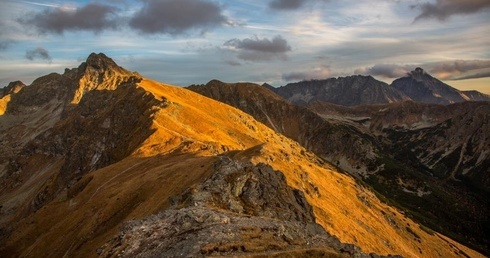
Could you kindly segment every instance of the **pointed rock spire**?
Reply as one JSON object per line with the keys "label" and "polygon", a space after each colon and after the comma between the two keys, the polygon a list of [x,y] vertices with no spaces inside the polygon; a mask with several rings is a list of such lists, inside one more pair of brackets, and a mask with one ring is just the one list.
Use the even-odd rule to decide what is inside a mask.
{"label": "pointed rock spire", "polygon": [[136,81],[142,78],[137,73],[133,73],[117,65],[113,60],[102,53],[97,54],[93,53],[89,55],[86,61],[79,66],[78,71],[79,86],[75,93],[75,96],[71,103],[74,104],[78,103],[86,91],[97,90],[114,90],[125,82]]}
{"label": "pointed rock spire", "polygon": [[92,71],[98,71],[99,73],[110,72],[114,72],[120,74],[129,74],[130,72],[123,68],[117,65],[112,59],[108,57],[103,53],[95,54],[97,53],[91,53],[88,57],[85,63],[85,66],[87,70]]}

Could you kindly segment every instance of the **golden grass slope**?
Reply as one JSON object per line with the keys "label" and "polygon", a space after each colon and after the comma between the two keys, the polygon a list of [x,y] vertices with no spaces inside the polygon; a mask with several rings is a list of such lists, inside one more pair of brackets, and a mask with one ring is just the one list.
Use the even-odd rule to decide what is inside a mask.
{"label": "golden grass slope", "polygon": [[284,173],[290,186],[302,190],[313,207],[317,220],[330,234],[335,235],[343,242],[356,244],[366,253],[375,252],[379,254],[398,254],[408,257],[456,257],[465,254],[472,257],[480,257],[481,255],[442,236],[425,232],[415,223],[396,210],[379,201],[371,191],[357,184],[350,176],[344,175],[303,148],[297,143],[275,132],[239,110],[185,89],[143,79],[138,86],[153,94],[156,99],[167,99],[169,106],[155,108],[152,128],[156,130],[136,151],[122,161],[87,174],[65,193],[22,221],[9,238],[2,252],[8,256],[37,257],[97,257],[96,251],[117,234],[117,230],[123,221],[142,218],[155,213],[169,205],[169,198],[200,182],[213,173],[213,162],[217,160],[219,155],[227,155],[238,160],[250,160],[254,163],[263,162]]}

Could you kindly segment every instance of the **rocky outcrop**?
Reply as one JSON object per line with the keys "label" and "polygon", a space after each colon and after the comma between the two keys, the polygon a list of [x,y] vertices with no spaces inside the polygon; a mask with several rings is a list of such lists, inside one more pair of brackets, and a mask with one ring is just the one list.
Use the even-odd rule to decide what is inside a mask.
{"label": "rocky outcrop", "polygon": [[301,192],[288,186],[283,174],[267,165],[238,162],[229,158],[223,157],[215,165],[215,171],[212,176],[201,184],[173,198],[173,206],[158,214],[141,220],[126,222],[122,228],[119,235],[104,246],[98,249],[98,253],[104,257],[120,256],[125,257],[178,257],[237,256],[244,255],[248,257],[266,255],[295,257],[318,256],[372,257],[363,253],[357,246],[342,243],[335,237],[330,235],[319,225],[315,223],[315,218],[311,207]]}
{"label": "rocky outcrop", "polygon": [[332,78],[324,80],[315,80],[292,83],[276,88],[269,88],[282,97],[297,105],[306,105],[318,101],[328,102],[340,105],[349,106],[377,104],[391,103],[409,99],[406,95],[389,86],[388,84],[377,80],[370,76],[355,75],[346,77]]}

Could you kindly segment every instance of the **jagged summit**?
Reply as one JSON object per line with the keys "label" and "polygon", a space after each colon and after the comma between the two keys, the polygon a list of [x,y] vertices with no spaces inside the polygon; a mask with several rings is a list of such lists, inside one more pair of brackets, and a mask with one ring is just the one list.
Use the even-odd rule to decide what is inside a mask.
{"label": "jagged summit", "polygon": [[316,101],[322,101],[347,106],[351,106],[373,104],[380,104],[389,103],[406,100],[408,97],[394,89],[387,84],[377,80],[371,76],[357,75],[327,79],[325,80],[313,80],[294,83],[290,83],[284,86],[276,88],[268,88],[297,105],[307,105]]}
{"label": "jagged summit", "polygon": [[95,71],[104,72],[112,72],[122,74],[130,74],[130,72],[116,64],[116,62],[112,59],[108,57],[103,53],[95,54],[97,53],[91,53],[87,58],[85,63],[82,63],[81,67],[82,67],[86,68],[85,72],[91,72]]}

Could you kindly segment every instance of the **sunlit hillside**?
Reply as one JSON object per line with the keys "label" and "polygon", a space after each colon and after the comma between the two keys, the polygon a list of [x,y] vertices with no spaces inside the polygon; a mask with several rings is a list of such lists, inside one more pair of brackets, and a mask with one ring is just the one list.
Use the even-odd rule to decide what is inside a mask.
{"label": "sunlit hillside", "polygon": [[[6,257],[96,257],[98,252],[103,254],[108,242],[116,237],[123,222],[136,219],[141,219],[165,209],[171,205],[171,198],[201,183],[213,174],[215,163],[225,156],[238,161],[250,161],[255,164],[264,163],[283,173],[289,186],[302,191],[313,208],[317,223],[344,242],[358,245],[364,253],[397,254],[408,257],[449,257],[460,256],[481,257],[483,256],[441,235],[418,225],[395,209],[383,203],[367,188],[358,184],[355,180],[306,150],[297,143],[275,132],[237,109],[185,89],[142,78],[139,82],[122,84],[110,89],[93,89],[85,93],[79,103],[72,104],[64,116],[47,130],[49,136],[37,137],[35,142],[24,148],[32,148],[31,152],[22,152],[23,171],[18,182],[0,196],[0,203],[8,203],[14,196],[27,195],[11,206],[8,214],[2,211],[2,234],[0,250]],[[64,156],[35,151],[35,144],[46,144],[56,149],[58,134],[62,135],[68,130],[83,130],[76,137],[98,138],[107,124],[111,121],[111,130],[118,131],[118,127],[132,127],[121,139],[106,135],[104,139],[118,139],[112,142],[105,141],[103,146],[94,145],[99,154],[84,158],[82,165],[99,164],[95,157],[107,157],[109,165],[92,169],[76,178],[77,182],[55,191],[57,178],[66,176],[59,172],[68,159]],[[91,115],[84,115],[91,103],[88,98],[95,97],[98,93],[103,94],[105,107],[89,110]],[[117,123],[110,119],[114,112],[107,112],[106,107],[115,105],[125,112]],[[28,208],[44,193],[52,195],[53,199],[46,198],[44,204],[40,199],[37,211]],[[91,141],[77,138],[73,146],[83,149]],[[82,123],[84,129],[72,128],[66,121]],[[139,121],[150,121],[146,123],[134,124],[131,116],[140,116]],[[132,138],[140,132],[148,136],[138,141]],[[13,118],[14,114],[0,116],[0,121]],[[132,150],[128,155],[118,160],[125,150]],[[8,126],[4,124],[2,134],[8,131]],[[4,164],[2,174],[9,169]],[[128,144],[121,140],[132,139]],[[130,113],[136,109],[142,113]],[[119,146],[126,149],[115,151]]]}

